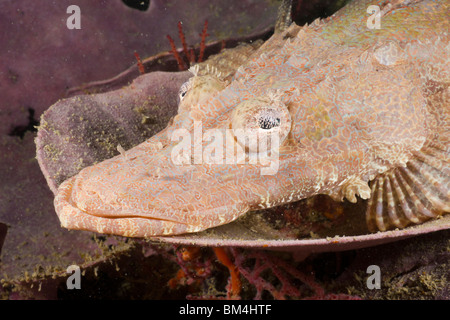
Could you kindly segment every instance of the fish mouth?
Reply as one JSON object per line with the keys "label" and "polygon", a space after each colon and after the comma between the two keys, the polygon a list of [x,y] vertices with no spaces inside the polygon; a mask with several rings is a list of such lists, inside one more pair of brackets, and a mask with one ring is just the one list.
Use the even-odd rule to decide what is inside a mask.
{"label": "fish mouth", "polygon": [[[130,237],[137,237],[148,238],[156,236],[163,236],[197,232],[218,225],[224,224],[233,221],[233,212],[236,217],[248,211],[248,207],[241,204],[232,206],[222,207],[215,208],[211,210],[204,210],[200,213],[203,218],[201,222],[194,217],[200,217],[194,212],[189,212],[187,208],[178,210],[163,208],[159,208],[155,207],[147,210],[126,212],[126,210],[120,210],[113,207],[109,211],[99,210],[88,210],[81,208],[73,199],[73,194],[78,192],[74,187],[77,177],[73,177],[62,184],[55,199],[55,206],[57,214],[63,227],[70,229],[91,231],[106,234],[112,234]],[[220,219],[226,215],[228,219]]]}
{"label": "fish mouth", "polygon": [[[55,199],[55,207],[62,226],[69,229],[93,231],[100,233],[120,235],[128,237],[141,237],[146,238],[156,236],[162,236],[198,232],[216,226],[228,223],[232,221],[249,210],[248,206],[241,202],[212,208],[207,208],[200,210],[192,211],[195,204],[191,204],[187,206],[177,205],[170,207],[163,207],[156,204],[151,206],[137,205],[142,208],[136,210],[133,202],[121,201],[120,207],[96,201],[99,197],[95,194],[79,203],[74,198],[82,197],[83,190],[75,187],[78,177],[73,177],[62,184]],[[98,208],[91,207],[94,202],[101,204]]]}

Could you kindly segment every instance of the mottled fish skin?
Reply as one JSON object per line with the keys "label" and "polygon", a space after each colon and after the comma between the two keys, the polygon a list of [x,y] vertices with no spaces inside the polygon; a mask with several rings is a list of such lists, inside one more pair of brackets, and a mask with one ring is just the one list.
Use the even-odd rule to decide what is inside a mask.
{"label": "mottled fish skin", "polygon": [[[193,70],[194,76],[182,89],[179,113],[165,130],[143,143],[113,158],[85,169],[62,184],[55,199],[56,211],[63,227],[136,237],[146,237],[195,232],[230,222],[249,211],[283,204],[319,194],[329,194],[333,199],[355,201],[357,196],[370,201],[367,216],[369,227],[382,230],[421,222],[449,211],[449,103],[450,99],[449,24],[450,9],[448,0],[364,1],[354,1],[332,16],[303,27],[293,24],[267,41],[235,72],[208,61]],[[285,137],[280,146],[277,173],[272,175],[261,175],[261,164],[197,164],[175,165],[171,157],[179,142],[169,139],[176,129],[184,129],[193,134],[195,125],[201,124],[203,130],[254,126],[259,122],[249,123],[263,113],[279,115],[277,130]],[[377,5],[380,9],[380,29],[368,28],[369,5]],[[233,55],[237,61],[245,61],[250,53]]]}

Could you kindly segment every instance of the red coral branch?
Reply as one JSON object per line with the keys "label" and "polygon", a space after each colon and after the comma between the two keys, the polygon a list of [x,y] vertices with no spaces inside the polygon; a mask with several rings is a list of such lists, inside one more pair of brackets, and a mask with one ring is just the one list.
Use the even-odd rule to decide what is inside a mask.
{"label": "red coral branch", "polygon": [[[206,37],[210,35],[207,32],[208,25],[208,21],[206,19],[202,31],[200,34],[201,40],[198,59],[196,60],[194,49],[191,48],[189,49],[186,41],[185,34],[184,34],[181,21],[178,22],[178,30],[180,41],[181,39],[183,53],[187,60],[183,60],[177,50],[173,39],[168,35],[167,36],[171,46],[171,50],[177,62],[180,71],[187,70],[190,64],[197,62],[202,62],[205,56],[206,42]],[[184,62],[187,61],[188,65]]]}
{"label": "red coral branch", "polygon": [[195,57],[195,53],[193,48],[190,48],[189,52],[190,52],[189,58],[189,62],[191,63],[195,63],[196,62]]}
{"label": "red coral branch", "polygon": [[[183,51],[189,62],[190,60],[191,62],[191,58],[189,53],[188,48],[185,37],[182,27],[182,23],[183,22],[179,21],[177,26],[178,26],[179,33],[179,37],[181,41],[183,49]],[[195,58],[194,59],[195,61]]]}
{"label": "red coral branch", "polygon": [[223,265],[227,267],[230,273],[230,280],[227,292],[227,299],[233,299],[240,298],[239,296],[241,289],[241,283],[239,273],[236,266],[232,262],[223,248],[215,247],[217,248],[213,248],[215,254],[217,258]]}
{"label": "red coral branch", "polygon": [[[275,299],[337,300],[353,300],[360,299],[360,297],[341,293],[329,293],[317,282],[313,273],[301,271],[292,255],[281,257],[274,253],[261,250],[233,248],[213,248],[213,250],[202,249],[198,247],[176,247],[172,250],[155,247],[155,251],[170,260],[176,263],[180,268],[168,283],[169,288],[175,289],[181,286],[186,286],[190,293],[186,298],[191,299],[240,299],[241,295],[246,296],[251,293],[254,299],[268,298],[270,294]],[[230,275],[226,289],[228,294],[224,297],[220,287],[212,288],[207,279],[214,277],[221,270],[218,266],[218,261],[227,268]],[[243,279],[248,284],[244,287],[242,283]],[[252,290],[248,290],[250,284]]]}
{"label": "red coral branch", "polygon": [[145,74],[145,68],[138,53],[136,52],[134,52],[135,57],[136,57],[138,69],[139,69],[140,74]]}
{"label": "red coral branch", "polygon": [[[255,299],[262,299],[262,295],[264,291],[270,293],[274,299],[284,299],[288,298],[301,299],[359,299],[359,297],[352,296],[344,294],[326,294],[324,288],[316,282],[313,275],[308,275],[301,272],[296,268],[284,260],[276,257],[272,254],[267,254],[262,251],[250,250],[246,253],[243,249],[242,251],[232,247],[231,251],[234,257],[234,262],[237,269],[247,281],[255,287],[256,291]],[[267,270],[278,279],[279,284],[275,286],[274,279],[266,280],[263,275]],[[253,268],[248,267],[248,259],[255,259]],[[299,281],[307,286],[297,286],[293,284],[297,281]],[[314,292],[312,296],[308,295],[310,289]]]}
{"label": "red coral branch", "polygon": [[200,33],[201,38],[200,49],[198,60],[198,62],[202,62],[203,60],[205,49],[205,45],[206,37],[210,35],[208,33],[207,35],[208,21],[209,20],[205,20],[203,29],[201,35]]}
{"label": "red coral branch", "polygon": [[187,69],[187,68],[183,60],[179,54],[176,48],[174,41],[170,36],[171,35],[167,35],[167,37],[171,46],[171,51],[175,58],[177,62],[179,70],[182,71]]}

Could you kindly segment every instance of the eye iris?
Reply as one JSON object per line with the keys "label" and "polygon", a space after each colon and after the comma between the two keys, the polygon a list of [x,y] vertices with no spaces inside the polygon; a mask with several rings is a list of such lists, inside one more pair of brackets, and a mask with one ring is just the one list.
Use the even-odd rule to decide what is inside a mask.
{"label": "eye iris", "polygon": [[185,84],[184,82],[180,88],[179,93],[179,99],[180,101],[184,98],[188,91],[190,86],[189,82],[185,82]]}
{"label": "eye iris", "polygon": [[265,130],[269,130],[280,125],[280,118],[278,118],[271,116],[261,116],[258,121],[259,126],[260,128]]}

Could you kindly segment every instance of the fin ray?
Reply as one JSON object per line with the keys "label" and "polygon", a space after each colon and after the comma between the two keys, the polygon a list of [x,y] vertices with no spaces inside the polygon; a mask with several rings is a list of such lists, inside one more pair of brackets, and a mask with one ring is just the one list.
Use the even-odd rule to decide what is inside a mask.
{"label": "fin ray", "polygon": [[410,159],[405,167],[397,167],[377,176],[372,183],[372,195],[366,213],[366,220],[370,231],[383,231],[394,228],[403,228],[408,225],[421,223],[437,217],[446,212],[450,212],[450,196],[449,149],[444,144],[434,141],[428,143]]}

